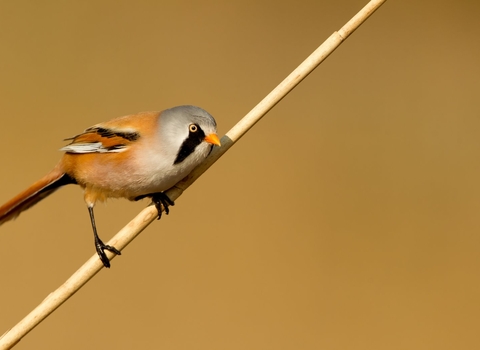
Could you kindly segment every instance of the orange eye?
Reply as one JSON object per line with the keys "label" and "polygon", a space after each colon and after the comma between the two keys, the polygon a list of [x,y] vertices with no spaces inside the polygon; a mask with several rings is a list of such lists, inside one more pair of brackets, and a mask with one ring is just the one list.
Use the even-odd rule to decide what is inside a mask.
{"label": "orange eye", "polygon": [[189,129],[190,132],[197,132],[198,130],[198,126],[195,124],[190,124]]}

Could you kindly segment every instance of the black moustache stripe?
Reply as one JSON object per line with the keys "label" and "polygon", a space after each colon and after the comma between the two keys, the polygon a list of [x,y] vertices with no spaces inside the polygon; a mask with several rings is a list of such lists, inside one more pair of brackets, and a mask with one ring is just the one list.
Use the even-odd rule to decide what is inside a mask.
{"label": "black moustache stripe", "polygon": [[190,131],[188,137],[184,141],[181,146],[174,162],[174,165],[182,162],[191,154],[195,151],[195,148],[203,142],[205,138],[205,134],[203,130],[197,125],[197,131],[194,132]]}

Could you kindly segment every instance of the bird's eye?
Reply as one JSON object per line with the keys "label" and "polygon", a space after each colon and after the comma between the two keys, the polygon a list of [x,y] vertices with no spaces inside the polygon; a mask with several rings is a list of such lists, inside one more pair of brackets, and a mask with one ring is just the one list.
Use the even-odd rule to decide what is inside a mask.
{"label": "bird's eye", "polygon": [[190,132],[197,132],[198,130],[198,126],[195,124],[190,124],[189,129]]}

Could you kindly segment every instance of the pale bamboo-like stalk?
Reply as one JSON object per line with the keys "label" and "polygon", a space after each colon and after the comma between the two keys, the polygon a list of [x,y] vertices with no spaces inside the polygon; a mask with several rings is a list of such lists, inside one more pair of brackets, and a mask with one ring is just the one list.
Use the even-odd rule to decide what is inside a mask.
{"label": "pale bamboo-like stalk", "polygon": [[[235,143],[284,97],[310,73],[377,9],[387,0],[372,0],[337,32],[335,32],[270,93],[230,130],[221,140],[222,146],[215,149],[205,162],[198,167],[188,176],[165,193],[174,201]],[[35,327],[76,292],[104,267],[96,253],[62,285],[56,290],[50,294],[33,310],[22,320],[0,338],[0,349],[10,349]],[[157,217],[157,209],[151,205],[142,211],[110,240],[108,244],[122,250]],[[113,259],[115,255],[107,251],[108,258]]]}

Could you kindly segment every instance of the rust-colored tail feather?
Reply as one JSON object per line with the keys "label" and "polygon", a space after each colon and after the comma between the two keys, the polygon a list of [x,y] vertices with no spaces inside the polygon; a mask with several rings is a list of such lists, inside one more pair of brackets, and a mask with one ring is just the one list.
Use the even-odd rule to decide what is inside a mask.
{"label": "rust-colored tail feather", "polygon": [[56,166],[51,172],[22,192],[0,207],[0,225],[7,221],[14,219],[22,212],[28,209],[44,198],[51,194],[60,187],[69,184],[76,184],[75,180],[63,172],[60,166]]}

